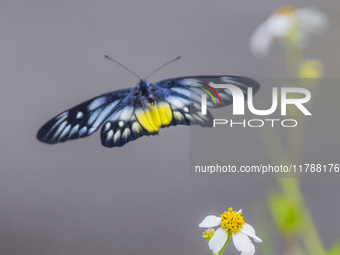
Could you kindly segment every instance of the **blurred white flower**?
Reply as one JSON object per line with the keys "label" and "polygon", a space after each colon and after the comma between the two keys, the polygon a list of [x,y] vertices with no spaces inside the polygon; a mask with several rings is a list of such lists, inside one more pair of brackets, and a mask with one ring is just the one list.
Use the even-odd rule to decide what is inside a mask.
{"label": "blurred white flower", "polygon": [[221,225],[221,227],[217,229],[211,239],[210,239],[208,244],[210,249],[212,250],[213,254],[219,253],[226,243],[232,237],[235,246],[237,250],[241,252],[241,255],[253,255],[255,252],[255,248],[248,236],[252,237],[254,241],[260,243],[263,241],[258,237],[256,236],[254,228],[243,220],[243,216],[241,216],[242,210],[240,210],[237,212],[232,210],[230,207],[229,210],[225,212],[219,217],[212,215],[207,216],[199,225],[199,227],[208,228],[215,227]]}
{"label": "blurred white flower", "polygon": [[321,34],[327,29],[328,25],[327,18],[325,14],[312,7],[308,7],[297,9],[290,7],[285,7],[280,9],[272,15],[254,31],[250,40],[250,48],[253,53],[258,56],[263,56],[268,53],[272,42],[275,38],[288,40],[296,44],[300,47],[304,47],[312,34]]}

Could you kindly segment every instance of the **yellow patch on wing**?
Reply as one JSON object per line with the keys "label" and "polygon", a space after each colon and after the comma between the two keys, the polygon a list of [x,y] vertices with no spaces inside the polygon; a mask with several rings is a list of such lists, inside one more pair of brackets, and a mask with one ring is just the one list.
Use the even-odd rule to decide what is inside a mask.
{"label": "yellow patch on wing", "polygon": [[135,114],[139,122],[148,132],[153,133],[157,132],[158,131],[160,127],[169,125],[171,122],[173,117],[171,109],[169,104],[164,102],[160,102],[162,103],[155,104],[154,106],[150,106],[146,109],[142,109],[142,108],[136,110]]}

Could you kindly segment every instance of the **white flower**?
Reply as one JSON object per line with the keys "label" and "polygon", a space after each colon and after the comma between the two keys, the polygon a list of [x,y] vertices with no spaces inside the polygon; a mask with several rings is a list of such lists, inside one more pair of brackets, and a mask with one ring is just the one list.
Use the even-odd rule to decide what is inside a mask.
{"label": "white flower", "polygon": [[305,46],[307,42],[312,34],[320,34],[324,32],[328,26],[328,22],[325,14],[312,7],[307,7],[299,9],[295,9],[291,7],[286,7],[280,9],[269,17],[269,18],[254,31],[250,41],[250,48],[253,53],[258,56],[263,56],[268,53],[272,42],[275,38],[290,40],[301,47]]}
{"label": "white flower", "polygon": [[213,253],[214,254],[218,253],[223,247],[227,243],[228,238],[232,237],[233,242],[237,250],[241,252],[241,255],[253,255],[255,252],[255,248],[251,241],[249,237],[253,238],[255,242],[261,243],[263,241],[258,237],[256,236],[254,228],[250,225],[244,222],[242,215],[241,217],[242,210],[237,211],[232,211],[232,207],[227,210],[219,217],[212,215],[207,216],[199,225],[199,227],[208,228],[215,227],[221,225],[221,227],[216,230],[212,238],[210,239],[208,244]]}

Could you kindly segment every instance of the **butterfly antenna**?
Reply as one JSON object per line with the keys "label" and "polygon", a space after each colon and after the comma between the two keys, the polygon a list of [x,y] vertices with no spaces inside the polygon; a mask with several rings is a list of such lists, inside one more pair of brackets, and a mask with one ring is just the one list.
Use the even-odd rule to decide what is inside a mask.
{"label": "butterfly antenna", "polygon": [[181,58],[180,57],[179,55],[178,57],[175,57],[177,58],[171,60],[167,62],[161,66],[159,67],[148,75],[146,76],[144,80],[145,80],[154,73],[167,65]]}
{"label": "butterfly antenna", "polygon": [[131,73],[137,77],[141,80],[142,80],[142,78],[130,69],[125,66],[119,62],[113,59],[107,55],[104,56],[104,57],[116,63]]}

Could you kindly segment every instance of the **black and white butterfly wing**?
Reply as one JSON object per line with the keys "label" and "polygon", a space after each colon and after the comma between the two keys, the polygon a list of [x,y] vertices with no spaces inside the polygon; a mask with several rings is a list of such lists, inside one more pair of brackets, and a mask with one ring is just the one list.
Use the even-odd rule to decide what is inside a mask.
{"label": "black and white butterfly wing", "polygon": [[[203,89],[207,89],[207,85],[212,87],[216,84],[231,84],[241,89],[247,99],[247,91],[248,87],[253,88],[253,94],[258,91],[260,86],[259,83],[252,79],[246,77],[236,76],[194,76],[192,77],[185,77],[169,79],[157,82],[150,85],[154,88],[155,94],[171,105],[171,108],[173,112],[173,120],[170,125],[177,125],[181,124],[188,125],[212,126],[213,120],[213,116],[208,110],[205,116],[201,114],[201,95],[206,93]],[[233,100],[231,92],[227,89],[215,88],[223,104],[217,103],[216,105],[212,97],[207,96],[207,107],[214,108],[232,104]]]}
{"label": "black and white butterfly wing", "polygon": [[[259,84],[255,81],[249,78],[233,76],[197,76],[193,77],[183,77],[164,80],[147,85],[147,93],[143,94],[139,94],[137,87],[125,89],[105,94],[89,100],[70,109],[58,115],[46,123],[38,132],[37,137],[40,141],[52,144],[78,138],[85,137],[90,135],[101,127],[101,141],[104,146],[109,147],[121,146],[142,136],[147,135],[153,135],[157,134],[160,128],[167,127],[173,125],[191,125],[212,126],[213,118],[212,114],[208,110],[205,115],[201,114],[201,98],[206,88],[215,84],[231,84],[240,88],[246,97],[248,87],[252,87],[254,94],[259,88]],[[227,89],[216,89],[222,103],[221,105],[215,103],[212,97],[207,97],[207,106],[211,108],[223,106],[231,104],[233,100],[231,92]],[[144,80],[140,84],[147,84]]]}
{"label": "black and white butterfly wing", "polygon": [[125,104],[132,97],[133,89],[131,88],[121,90],[109,93],[96,97],[78,105],[66,111],[61,113],[43,125],[37,134],[37,138],[42,142],[52,144],[66,141],[72,139],[76,139],[82,137],[87,137],[100,128],[105,121]]}
{"label": "black and white butterfly wing", "polygon": [[113,147],[120,147],[133,140],[145,135],[152,135],[158,132],[150,132],[142,126],[142,125],[138,120],[136,115],[138,111],[143,107],[139,105],[139,103],[137,107],[135,102],[141,100],[138,98],[134,98],[128,102],[122,107],[108,118],[101,130],[101,139],[102,145],[110,148]]}

